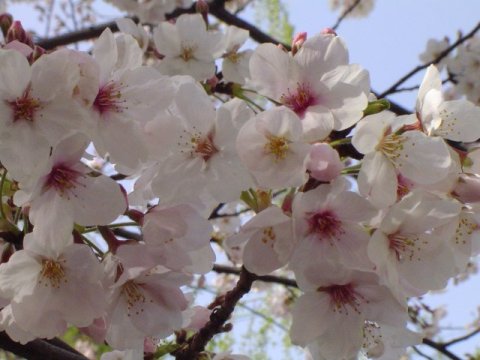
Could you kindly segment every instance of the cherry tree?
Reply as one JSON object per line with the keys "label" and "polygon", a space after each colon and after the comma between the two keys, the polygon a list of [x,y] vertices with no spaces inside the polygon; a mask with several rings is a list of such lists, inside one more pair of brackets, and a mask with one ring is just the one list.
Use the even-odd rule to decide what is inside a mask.
{"label": "cherry tree", "polygon": [[[370,86],[375,70],[350,62],[348,46],[337,28],[349,17],[367,16],[374,6],[374,0],[331,0],[332,9],[340,11],[337,23],[314,34],[300,32],[284,43],[239,16],[253,0],[156,0],[148,1],[110,0],[125,16],[116,21],[87,27],[94,10],[91,3],[56,9],[54,1],[42,13],[46,37],[33,36],[20,21],[2,9],[0,25],[3,35],[0,52],[0,234],[2,247],[0,265],[0,348],[28,359],[107,359],[247,360],[254,356],[217,341],[237,328],[236,314],[242,307],[283,330],[296,359],[328,360],[433,358],[432,353],[451,359],[462,359],[451,347],[480,333],[478,320],[460,336],[446,340],[438,328],[439,316],[421,297],[469,276],[480,251],[480,162],[479,25],[456,39],[430,40],[419,59],[423,62],[380,94]],[[391,99],[392,94],[407,90],[417,92],[416,100],[406,108]],[[241,302],[255,292],[270,312],[260,311]],[[65,31],[67,20],[58,22],[60,34],[52,34],[52,21],[64,17],[74,24],[75,31]],[[423,71],[423,80],[413,88],[403,87],[409,79]],[[214,287],[217,292],[206,304],[200,293]],[[277,11],[285,16],[285,10],[277,0]],[[68,340],[72,333],[85,344]]]}

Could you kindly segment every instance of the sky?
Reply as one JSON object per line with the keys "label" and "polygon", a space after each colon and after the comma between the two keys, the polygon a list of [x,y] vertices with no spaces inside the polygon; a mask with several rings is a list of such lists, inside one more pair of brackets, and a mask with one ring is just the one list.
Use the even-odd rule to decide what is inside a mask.
{"label": "sky", "polygon": [[[480,21],[480,0],[375,0],[375,6],[369,17],[344,20],[337,32],[345,41],[349,49],[351,62],[360,64],[371,72],[372,89],[381,93],[402,76],[420,63],[418,54],[424,51],[428,38],[440,39],[446,36],[455,41],[458,31],[466,33]],[[427,301],[436,306],[449,303],[449,315],[441,325],[455,328],[469,322],[476,316],[480,291],[480,276],[475,276],[472,280],[455,287],[451,286],[448,291],[426,296]],[[283,0],[289,12],[289,18],[296,32],[305,31],[312,35],[326,27],[332,26],[337,21],[338,13],[330,10],[328,0]],[[30,8],[20,4],[9,8],[16,18],[22,20],[26,27],[37,24],[35,17]],[[416,91],[401,94],[392,98],[410,110],[414,107]],[[471,349],[480,342],[478,338],[468,343],[463,343],[454,348],[460,354]],[[422,72],[407,85],[419,84],[423,76]],[[253,13],[246,13],[247,19],[253,20]],[[446,333],[446,338],[451,334]]]}

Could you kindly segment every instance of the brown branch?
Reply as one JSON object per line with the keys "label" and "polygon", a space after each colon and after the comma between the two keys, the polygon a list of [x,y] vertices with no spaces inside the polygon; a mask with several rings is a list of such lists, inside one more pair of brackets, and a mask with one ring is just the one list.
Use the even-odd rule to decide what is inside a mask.
{"label": "brown branch", "polygon": [[337,29],[345,18],[359,5],[362,0],[357,0],[352,4],[351,4],[349,8],[347,8],[337,20],[335,24],[331,27],[333,30],[337,30]]}
{"label": "brown branch", "polygon": [[214,308],[210,316],[210,320],[200,330],[187,340],[187,342],[179,350],[174,353],[176,360],[192,360],[196,359],[198,354],[203,351],[208,342],[213,338],[213,336],[223,331],[225,324],[233,312],[238,302],[243,296],[249,292],[253,283],[257,278],[257,276],[249,272],[243,267],[240,272],[240,276],[236,285],[233,289],[226,293],[220,306]]}
{"label": "brown branch", "polygon": [[480,328],[477,329],[467,334],[451,340],[444,343],[443,346],[446,347],[450,346],[459,342],[460,342],[464,341],[480,333]]}
{"label": "brown branch", "polygon": [[381,94],[380,93],[379,98],[383,98],[390,94],[395,93],[400,85],[404,83],[414,75],[419,72],[425,69],[432,64],[436,64],[447,56],[455,49],[464,42],[475,35],[480,29],[480,21],[470,32],[460,38],[450,46],[439,54],[434,60],[426,64],[420,65],[416,67],[409,72],[401,78],[389,88]]}
{"label": "brown branch", "polygon": [[[298,288],[298,286],[295,280],[284,277],[271,275],[264,275],[262,276],[256,276],[256,280],[269,283],[274,283],[288,286]],[[224,265],[214,264],[213,271],[220,273],[237,275],[241,275],[241,269],[235,267]]]}
{"label": "brown branch", "polygon": [[5,332],[0,332],[0,348],[29,360],[88,360],[88,358],[76,352],[69,351],[64,348],[57,346],[44,340],[36,339],[24,345],[16,342],[9,338]]}
{"label": "brown branch", "polygon": [[439,343],[427,338],[424,338],[422,342],[423,344],[428,346],[436,350],[444,355],[450,359],[455,360],[462,360],[461,358],[454,354],[446,348],[445,344]]}

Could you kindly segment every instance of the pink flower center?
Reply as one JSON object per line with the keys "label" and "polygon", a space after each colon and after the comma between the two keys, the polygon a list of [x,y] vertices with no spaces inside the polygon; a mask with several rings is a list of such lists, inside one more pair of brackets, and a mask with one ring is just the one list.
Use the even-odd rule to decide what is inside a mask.
{"label": "pink flower center", "polygon": [[41,106],[39,100],[30,96],[30,89],[26,89],[22,96],[13,101],[9,101],[7,102],[13,110],[13,121],[15,122],[21,120],[27,121],[29,122],[33,122],[35,117],[35,113],[39,110]]}
{"label": "pink flower center", "polygon": [[59,164],[54,166],[48,176],[44,186],[46,190],[53,188],[61,195],[67,193],[76,187],[76,186],[81,184],[77,181],[78,177],[85,176],[78,171],[71,168],[64,164]]}
{"label": "pink flower center", "polygon": [[[184,129],[184,133],[188,136],[188,140],[184,143],[180,142],[177,144],[182,147],[186,146],[188,150],[179,150],[183,153],[187,153],[191,157],[201,157],[206,162],[219,151],[214,142],[214,134],[211,130],[206,136],[200,132],[196,132],[192,133],[185,130]],[[183,140],[185,138],[182,134],[179,139]],[[193,128],[194,132],[196,129],[194,126]]]}
{"label": "pink flower center", "polygon": [[110,81],[100,89],[94,101],[93,106],[98,112],[102,115],[109,112],[115,112],[119,113],[126,109],[125,102],[126,102],[122,97],[122,91],[123,84],[112,81]]}
{"label": "pink flower center", "polygon": [[311,89],[309,83],[297,83],[297,89],[293,92],[288,88],[287,94],[283,94],[280,99],[281,102],[295,112],[298,116],[303,116],[307,108],[318,103],[317,98]]}
{"label": "pink flower center", "polygon": [[307,214],[309,216],[308,220],[309,228],[309,233],[313,233],[317,235],[320,239],[326,239],[330,240],[335,239],[339,239],[337,238],[345,232],[342,228],[342,223],[337,217],[334,213],[329,210],[325,210],[320,212]]}
{"label": "pink flower center", "polygon": [[144,311],[143,305],[146,301],[146,298],[141,289],[139,285],[132,280],[129,280],[123,285],[122,292],[125,298],[127,305],[128,315],[130,318],[132,309],[136,307],[140,304],[140,307],[136,309],[136,315],[139,315],[139,313]]}
{"label": "pink flower center", "polygon": [[330,302],[333,308],[334,312],[344,313],[348,315],[349,309],[351,309],[355,312],[359,314],[361,311],[360,307],[363,301],[369,303],[359,294],[355,290],[354,285],[350,283],[345,285],[334,285],[323,287],[319,287],[316,291],[326,292],[330,297]]}
{"label": "pink flower center", "polygon": [[[389,247],[390,250],[395,253],[398,262],[402,262],[406,260],[412,261],[413,260],[422,260],[418,257],[418,253],[421,249],[419,245],[420,238],[416,235],[410,235],[410,236],[397,233],[388,235]],[[428,244],[427,240],[424,240],[424,244]]]}
{"label": "pink flower center", "polygon": [[42,260],[42,268],[39,280],[39,284],[43,284],[45,287],[50,286],[54,288],[59,288],[61,284],[67,282],[65,272],[61,262],[48,259]]}

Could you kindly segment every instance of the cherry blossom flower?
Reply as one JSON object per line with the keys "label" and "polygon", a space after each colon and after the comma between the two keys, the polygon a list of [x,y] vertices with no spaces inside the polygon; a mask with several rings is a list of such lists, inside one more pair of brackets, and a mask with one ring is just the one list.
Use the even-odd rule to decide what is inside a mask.
{"label": "cherry blossom flower", "polygon": [[[150,269],[138,267],[125,267],[118,259],[113,261],[113,274],[116,279],[114,283],[110,285],[109,297],[109,303],[107,307],[107,327],[106,340],[110,345],[119,350],[134,349],[143,349],[145,336],[150,336],[162,338],[172,334],[174,330],[180,329],[183,321],[182,313],[186,308],[188,303],[180,287],[190,282],[191,277],[181,273],[173,272],[160,266]],[[131,245],[126,248],[135,249]],[[143,260],[138,259],[138,264]]]}
{"label": "cherry blossom flower", "polygon": [[58,227],[60,223],[65,224],[66,228],[71,228],[73,222],[83,225],[105,225],[110,223],[125,211],[126,205],[126,200],[118,184],[113,180],[105,176],[89,176],[91,170],[80,161],[88,144],[88,139],[79,133],[63,140],[53,151],[48,163],[36,174],[31,186],[25,187],[15,194],[15,202],[21,206],[30,205],[29,217],[33,224],[37,224],[43,228]]}
{"label": "cherry blossom flower", "polygon": [[284,214],[280,208],[272,205],[255,216],[241,228],[239,233],[231,237],[226,240],[226,246],[231,249],[242,246],[246,242],[243,252],[243,264],[247,270],[258,275],[264,275],[272,272],[287,264],[289,260],[295,245],[292,229],[292,223],[291,218]]}
{"label": "cherry blossom flower", "polygon": [[207,31],[205,22],[200,14],[184,14],[177,18],[175,25],[164,21],[155,29],[153,37],[158,52],[164,56],[160,62],[159,69],[163,74],[170,75],[190,75],[197,80],[203,80],[211,78],[215,73],[215,59],[219,57],[223,51],[224,46],[223,41],[223,36],[220,32],[212,31]]}
{"label": "cherry blossom flower", "polygon": [[456,270],[454,257],[449,244],[451,233],[444,225],[457,218],[461,208],[459,203],[453,200],[443,199],[431,194],[421,191],[413,191],[392,207],[385,216],[379,228],[373,233],[368,246],[368,254],[370,258],[376,265],[376,270],[385,284],[390,287],[400,300],[406,296],[419,296],[430,290],[442,289],[446,284],[449,278],[455,275]]}
{"label": "cherry blossom flower", "polygon": [[299,286],[305,293],[296,300],[292,313],[293,320],[290,335],[293,343],[304,347],[313,343],[317,343],[320,355],[327,360],[340,359],[349,359],[358,353],[363,343],[363,327],[366,320],[377,321],[395,326],[403,327],[405,323],[406,304],[397,302],[387,287],[379,285],[377,276],[372,273],[349,270],[333,263],[327,262],[322,262],[305,269],[304,280],[299,282]]}
{"label": "cherry blossom flower", "polygon": [[288,53],[271,44],[262,44],[256,49],[251,58],[250,65],[251,83],[261,94],[269,97],[293,110],[301,119],[304,135],[308,141],[316,141],[325,139],[332,130],[343,130],[355,124],[363,115],[363,111],[367,105],[367,95],[369,91],[368,73],[364,70],[355,65],[348,65],[348,53],[346,47],[340,38],[332,35],[324,35],[320,34],[307,40],[296,54],[292,56]]}
{"label": "cherry blossom flower", "polygon": [[368,201],[352,191],[348,191],[347,182],[340,179],[330,184],[320,185],[316,189],[303,193],[298,193],[295,197],[293,204],[293,221],[294,235],[298,244],[292,257],[290,265],[295,272],[297,277],[301,276],[303,269],[311,263],[326,261],[338,261],[351,268],[362,270],[373,270],[373,265],[369,260],[367,254],[367,246],[369,238],[367,231],[361,224],[369,221],[378,213]]}
{"label": "cherry blossom flower", "polygon": [[249,37],[249,32],[243,29],[238,28],[234,26],[228,26],[225,36],[225,52],[223,55],[222,71],[223,77],[226,81],[234,82],[240,84],[245,84],[246,80],[249,76],[249,61],[253,50],[249,50],[239,51],[240,48]]}
{"label": "cherry blossom flower", "polygon": [[[3,297],[11,300],[10,305],[10,315],[2,312],[2,317],[13,316],[16,325],[21,330],[32,334],[36,337],[52,338],[64,332],[67,328],[67,324],[83,327],[91,324],[95,318],[102,316],[105,310],[105,291],[102,286],[103,270],[100,264],[88,246],[73,243],[72,235],[65,233],[50,234],[47,239],[42,233],[35,232],[26,235],[24,242],[24,250],[18,251],[11,256],[8,262],[0,265],[0,292]],[[17,338],[19,333],[14,330]]]}
{"label": "cherry blossom flower", "polygon": [[159,118],[147,124],[146,129],[151,145],[151,158],[157,161],[152,174],[151,187],[154,194],[161,197],[163,201],[190,201],[193,197],[201,195],[225,202],[238,199],[242,190],[247,189],[252,186],[252,180],[247,170],[238,157],[235,147],[235,142],[240,126],[252,116],[251,110],[241,100],[233,100],[223,105],[216,111],[211,101],[204,91],[194,83],[186,82],[180,86],[175,104],[175,116]]}
{"label": "cherry blossom flower", "polygon": [[267,188],[278,188],[302,185],[306,179],[306,160],[310,146],[302,141],[302,128],[297,116],[292,111],[285,107],[278,107],[263,112],[247,122],[240,130],[237,140],[237,149],[239,157],[251,172],[260,186]]}
{"label": "cherry blossom flower", "polygon": [[429,137],[422,132],[417,130],[401,131],[403,122],[391,113],[387,112],[382,112],[378,114],[368,116],[360,121],[353,136],[352,143],[357,150],[365,155],[362,161],[362,166],[358,178],[358,184],[360,193],[368,198],[373,204],[379,208],[387,207],[395,203],[397,199],[398,181],[398,174],[420,184],[435,184],[449,175],[452,160],[448,148],[443,139],[436,137]]}

